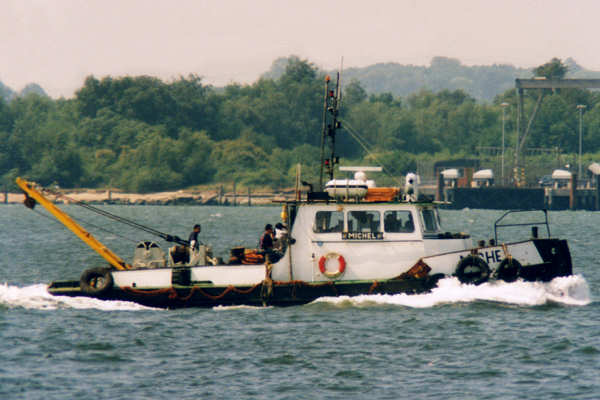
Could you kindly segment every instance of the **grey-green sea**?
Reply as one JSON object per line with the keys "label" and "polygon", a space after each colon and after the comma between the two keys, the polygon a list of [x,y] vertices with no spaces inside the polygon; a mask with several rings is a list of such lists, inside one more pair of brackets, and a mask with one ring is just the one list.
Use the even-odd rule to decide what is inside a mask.
{"label": "grey-green sea", "polygon": [[[0,399],[366,399],[600,399],[600,269],[600,212],[550,212],[552,236],[569,239],[575,275],[547,282],[486,283],[479,286],[462,285],[454,278],[446,278],[430,293],[419,295],[377,295],[340,298],[322,298],[308,305],[286,308],[227,308],[164,310],[146,308],[133,303],[101,301],[95,299],[51,297],[45,290],[50,280],[78,279],[83,269],[107,263],[42,210],[31,211],[20,205],[0,205]],[[103,206],[106,210],[163,231],[186,238],[194,223],[202,223],[201,240],[212,245],[215,253],[227,259],[229,247],[240,245],[254,248],[265,223],[279,221],[279,207]],[[164,249],[168,244],[147,234],[103,219],[72,204],[62,207],[117,254],[130,261],[137,241],[156,240]],[[493,224],[502,211],[467,210],[441,212],[445,230],[470,232],[475,240],[493,238]]]}

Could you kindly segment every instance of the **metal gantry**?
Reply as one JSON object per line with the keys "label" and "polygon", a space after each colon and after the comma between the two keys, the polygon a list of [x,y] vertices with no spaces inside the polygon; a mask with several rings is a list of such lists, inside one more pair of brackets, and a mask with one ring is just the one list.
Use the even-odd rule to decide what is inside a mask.
{"label": "metal gantry", "polygon": [[[531,127],[543,98],[544,93],[543,89],[579,88],[580,89],[600,89],[600,79],[547,79],[543,77],[538,77],[531,79],[515,79],[515,85],[517,93],[517,109],[516,132],[515,159],[515,170],[518,171],[520,167],[519,155],[525,143]],[[525,89],[538,89],[539,93],[537,101],[524,131],[522,132],[524,124],[524,112],[523,97]],[[581,151],[581,143],[580,145],[580,153]]]}

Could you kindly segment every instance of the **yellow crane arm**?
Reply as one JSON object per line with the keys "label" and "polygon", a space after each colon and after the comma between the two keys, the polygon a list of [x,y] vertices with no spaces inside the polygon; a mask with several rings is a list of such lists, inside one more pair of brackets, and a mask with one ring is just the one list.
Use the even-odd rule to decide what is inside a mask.
{"label": "yellow crane arm", "polygon": [[55,218],[69,229],[78,237],[118,270],[125,270],[133,268],[96,239],[87,231],[77,223],[68,215],[43,196],[43,194],[36,190],[33,184],[17,177],[16,181],[17,185],[25,192],[27,196],[33,199],[44,207],[48,211],[55,216]]}

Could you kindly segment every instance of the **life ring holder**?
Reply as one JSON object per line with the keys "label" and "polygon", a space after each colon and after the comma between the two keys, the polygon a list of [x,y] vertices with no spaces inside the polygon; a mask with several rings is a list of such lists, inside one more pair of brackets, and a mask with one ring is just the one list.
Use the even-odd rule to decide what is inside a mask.
{"label": "life ring holder", "polygon": [[[335,252],[331,252],[326,254],[320,258],[318,263],[320,272],[327,277],[331,279],[335,279],[342,275],[345,271],[346,267],[346,262],[343,256]],[[337,258],[338,262],[338,270],[334,272],[331,272],[326,269],[327,260]]]}

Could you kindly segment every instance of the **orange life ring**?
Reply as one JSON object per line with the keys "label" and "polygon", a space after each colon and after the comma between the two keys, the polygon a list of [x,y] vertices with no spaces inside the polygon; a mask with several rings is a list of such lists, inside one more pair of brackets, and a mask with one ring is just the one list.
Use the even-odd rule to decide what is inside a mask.
{"label": "orange life ring", "polygon": [[[319,260],[319,268],[320,272],[329,278],[336,278],[343,274],[347,265],[343,256],[339,254],[334,252],[330,252],[323,256]],[[327,271],[326,266],[328,260],[332,258],[337,258],[339,266],[337,271],[333,272]]]}

